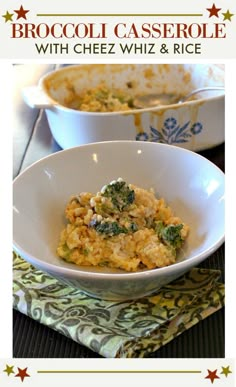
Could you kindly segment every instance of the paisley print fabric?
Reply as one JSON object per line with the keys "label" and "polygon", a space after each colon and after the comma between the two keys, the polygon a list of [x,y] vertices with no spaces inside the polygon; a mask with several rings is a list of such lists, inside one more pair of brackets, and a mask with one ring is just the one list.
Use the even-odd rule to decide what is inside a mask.
{"label": "paisley print fabric", "polygon": [[182,277],[164,287],[156,294],[138,300],[117,302],[94,299],[77,289],[72,288],[61,283],[49,275],[35,268],[14,253],[13,272],[13,304],[14,308],[43,324],[61,333],[75,341],[88,347],[104,357],[113,358],[117,357],[128,358],[146,357],[200,321],[224,306],[224,285],[218,282],[221,273],[216,270],[194,268]]}

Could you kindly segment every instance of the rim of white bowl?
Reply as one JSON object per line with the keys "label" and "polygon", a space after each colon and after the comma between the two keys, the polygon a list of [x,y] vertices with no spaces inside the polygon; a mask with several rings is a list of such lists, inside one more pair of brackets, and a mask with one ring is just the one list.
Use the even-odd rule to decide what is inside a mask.
{"label": "rim of white bowl", "polygon": [[139,146],[140,144],[145,146],[150,146],[161,147],[171,149],[176,152],[187,153],[194,155],[194,157],[199,158],[205,161],[209,164],[211,164],[214,169],[218,170],[218,171],[224,178],[225,173],[215,164],[210,160],[198,153],[199,151],[195,151],[177,146],[172,144],[154,142],[141,140],[111,140],[107,141],[92,142],[85,144],[78,145],[68,148],[59,150],[37,160],[27,167],[19,174],[13,179],[13,185],[21,176],[23,174],[34,166],[34,165],[42,163],[51,158],[60,157],[62,153],[70,152],[77,149],[89,147],[100,146],[104,146],[116,144],[133,144],[133,146]]}

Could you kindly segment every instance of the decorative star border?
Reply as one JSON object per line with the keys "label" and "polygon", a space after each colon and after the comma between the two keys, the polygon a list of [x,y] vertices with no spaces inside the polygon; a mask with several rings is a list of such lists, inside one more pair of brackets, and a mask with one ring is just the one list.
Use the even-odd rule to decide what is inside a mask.
{"label": "decorative star border", "polygon": [[[211,381],[212,385],[216,379],[220,379],[220,376],[217,374],[218,370],[216,369],[212,371],[208,369],[208,374],[205,378],[205,379],[209,379]],[[229,374],[233,373],[232,372],[230,369],[230,366],[224,367],[222,365],[222,371],[219,373],[225,376],[227,378]]]}
{"label": "decorative star border", "polygon": [[5,369],[3,370],[7,375],[9,378],[12,374],[15,377],[20,378],[22,382],[23,382],[26,377],[30,377],[30,374],[27,372],[28,368],[29,367],[23,368],[17,367],[17,371],[14,371],[15,366],[14,365],[10,365],[6,364]]}
{"label": "decorative star border", "polygon": [[[4,370],[3,368],[2,372],[7,374],[8,377],[13,376],[17,378],[21,379],[21,382],[24,382],[25,378],[31,377],[31,376],[28,372],[28,367],[22,368],[18,367],[18,366],[6,364]],[[229,364],[228,366],[221,366],[221,372],[217,369],[213,370],[207,369],[208,374],[203,378],[208,379],[209,379],[212,385],[216,379],[221,379],[221,377],[229,378],[228,377],[229,375],[233,373],[230,369],[230,368]],[[43,371],[39,371],[37,372],[44,373],[44,371]],[[49,373],[51,372],[49,371],[45,371],[45,372]],[[70,373],[70,371],[66,371],[64,372]],[[17,371],[15,371],[15,368],[17,368]],[[53,371],[54,374],[57,371]]]}
{"label": "decorative star border", "polygon": [[7,10],[5,14],[1,16],[5,19],[5,23],[9,21],[13,22],[13,17],[15,13],[16,15],[16,20],[22,19],[27,20],[27,16],[25,15],[30,11],[25,9],[24,10],[22,4],[18,10],[13,10],[13,13],[11,13]]}
{"label": "decorative star border", "polygon": [[[221,8],[217,8],[214,2],[211,8],[206,8],[206,9],[209,13],[209,18],[214,17],[220,18],[219,17],[219,13],[221,10]],[[231,21],[231,18],[235,15],[229,11],[229,9],[225,12],[220,13],[223,15],[223,21],[227,20]]]}
{"label": "decorative star border", "polygon": [[[26,15],[28,14],[29,10],[25,9],[21,4],[20,8],[11,12],[7,11],[1,16],[5,19],[5,23],[14,21],[13,19],[16,15],[16,20],[22,19],[27,20],[27,16]],[[223,21],[227,20],[231,22],[231,20],[234,15],[233,12],[232,14],[228,8],[227,11],[219,13],[222,9],[217,7],[214,2],[211,8],[206,8],[206,9],[209,13],[208,17],[210,18],[214,17],[219,18],[219,14],[223,16]]]}

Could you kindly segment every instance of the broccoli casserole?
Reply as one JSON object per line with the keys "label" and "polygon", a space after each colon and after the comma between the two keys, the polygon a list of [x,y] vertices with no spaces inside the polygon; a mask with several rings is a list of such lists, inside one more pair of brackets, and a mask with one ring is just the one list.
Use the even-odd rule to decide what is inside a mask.
{"label": "broccoli casserole", "polygon": [[93,112],[107,112],[122,111],[129,110],[134,108],[133,103],[133,99],[128,91],[129,90],[125,91],[117,89],[110,89],[103,84],[99,84],[98,86],[90,89],[82,90],[80,94],[79,94],[74,91],[66,102],[66,106],[73,109],[82,111]]}
{"label": "broccoli casserole", "polygon": [[77,265],[102,266],[122,269],[126,271],[137,271],[141,269],[151,269],[172,264],[176,261],[177,252],[182,246],[188,235],[189,227],[179,217],[175,216],[163,198],[158,199],[152,190],[146,190],[132,184],[128,184],[120,178],[104,186],[99,193],[82,192],[70,198],[65,210],[65,215],[68,222],[65,228],[61,233],[59,245],[57,249],[58,256]]}

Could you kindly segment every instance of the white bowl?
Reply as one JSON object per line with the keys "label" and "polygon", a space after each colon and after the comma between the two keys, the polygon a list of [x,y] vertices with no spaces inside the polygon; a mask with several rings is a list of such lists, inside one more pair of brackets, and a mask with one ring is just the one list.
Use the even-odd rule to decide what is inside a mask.
{"label": "white bowl", "polygon": [[[224,175],[219,168],[205,158],[193,152],[178,147],[148,142],[126,141],[117,141],[91,144],[73,148],[55,153],[35,163],[15,179],[13,186],[13,233],[14,249],[26,260],[36,267],[69,284],[95,297],[107,299],[134,299],[150,294],[198,264],[214,252],[224,242]],[[147,189],[151,187],[166,200],[178,216],[190,226],[191,231],[182,253],[175,264],[167,267],[133,273],[93,268],[81,267],[68,263],[57,257],[56,252],[60,232],[64,226],[64,208],[70,196],[85,191],[98,192],[103,185],[121,176],[125,181]]]}
{"label": "white bowl", "polygon": [[[121,140],[141,140],[171,144],[195,151],[203,150],[224,143],[224,91],[205,92],[197,95],[197,99],[180,104],[175,104],[167,106],[117,112],[108,112],[102,113],[78,111],[68,108],[68,100],[80,94],[81,90],[95,87],[103,82],[109,89],[121,89],[133,96],[139,94],[170,93],[186,95],[191,91],[198,88],[212,86],[224,86],[224,68],[218,65],[210,64],[107,64],[85,65],[69,66],[49,73],[40,80],[39,86],[24,90],[24,95],[27,103],[33,107],[45,108],[50,128],[53,136],[59,145],[64,149],[93,142]],[[132,88],[127,87],[132,84]]]}

